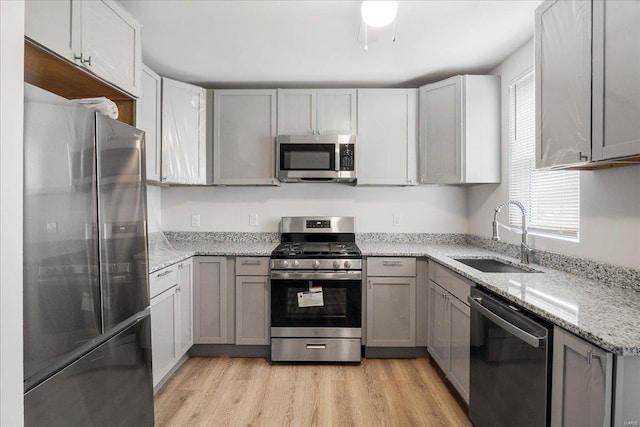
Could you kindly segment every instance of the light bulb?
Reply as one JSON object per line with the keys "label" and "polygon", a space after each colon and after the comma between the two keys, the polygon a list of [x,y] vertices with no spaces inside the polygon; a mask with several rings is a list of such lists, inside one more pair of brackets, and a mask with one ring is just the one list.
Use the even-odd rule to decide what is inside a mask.
{"label": "light bulb", "polygon": [[389,25],[395,18],[398,6],[398,1],[388,1],[368,0],[363,2],[361,9],[362,16],[364,21],[368,26],[375,27],[383,27]]}

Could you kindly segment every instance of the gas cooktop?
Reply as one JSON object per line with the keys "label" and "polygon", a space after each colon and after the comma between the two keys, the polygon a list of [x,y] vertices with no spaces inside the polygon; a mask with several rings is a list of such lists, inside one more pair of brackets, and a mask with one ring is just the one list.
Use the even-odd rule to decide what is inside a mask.
{"label": "gas cooktop", "polygon": [[311,242],[307,243],[301,242],[283,242],[272,252],[271,257],[281,259],[322,258],[361,258],[361,253],[355,242]]}

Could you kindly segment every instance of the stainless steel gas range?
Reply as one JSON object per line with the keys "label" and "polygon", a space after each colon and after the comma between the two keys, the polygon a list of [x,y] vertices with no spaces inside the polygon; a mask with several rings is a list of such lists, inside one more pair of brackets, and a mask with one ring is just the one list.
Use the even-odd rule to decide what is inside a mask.
{"label": "stainless steel gas range", "polygon": [[271,254],[271,360],[276,362],[289,361],[326,362],[359,362],[361,357],[362,279],[362,255],[355,242],[355,226],[353,217],[283,217],[281,222],[282,242]]}

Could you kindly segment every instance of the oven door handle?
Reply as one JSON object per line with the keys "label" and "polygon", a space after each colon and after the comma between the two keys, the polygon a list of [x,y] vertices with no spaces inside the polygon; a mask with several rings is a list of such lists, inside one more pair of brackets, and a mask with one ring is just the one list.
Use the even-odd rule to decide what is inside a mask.
{"label": "oven door handle", "polygon": [[514,325],[485,307],[481,304],[482,298],[468,296],[467,299],[473,309],[477,310],[479,313],[495,323],[502,328],[524,342],[535,348],[540,347],[542,341],[547,339],[544,337],[540,337],[531,334]]}
{"label": "oven door handle", "polygon": [[271,271],[270,279],[291,280],[361,280],[361,271],[344,273],[326,272],[289,272]]}

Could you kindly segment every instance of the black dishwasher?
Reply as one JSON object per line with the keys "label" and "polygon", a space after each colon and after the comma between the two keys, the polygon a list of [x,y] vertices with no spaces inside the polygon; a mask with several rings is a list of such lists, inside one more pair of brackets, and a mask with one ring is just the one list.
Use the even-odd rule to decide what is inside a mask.
{"label": "black dishwasher", "polygon": [[473,287],[468,299],[471,306],[469,416],[475,427],[499,427],[503,426],[542,427],[549,425],[550,412],[551,359],[552,329],[551,325],[507,301],[497,296]]}

